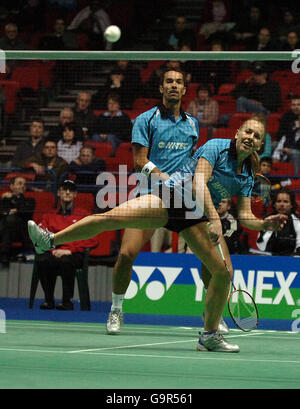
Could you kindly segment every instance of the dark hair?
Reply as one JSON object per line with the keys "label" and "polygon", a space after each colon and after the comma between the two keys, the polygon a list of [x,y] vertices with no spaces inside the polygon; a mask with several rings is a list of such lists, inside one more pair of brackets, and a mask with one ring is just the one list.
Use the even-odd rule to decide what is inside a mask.
{"label": "dark hair", "polygon": [[266,162],[270,164],[271,166],[273,163],[273,161],[271,157],[262,157],[260,160],[260,165],[262,162]]}
{"label": "dark hair", "polygon": [[40,117],[33,117],[32,119],[31,117],[30,124],[32,124],[34,122],[42,123],[43,125],[43,127],[45,127],[45,123],[43,119]]}
{"label": "dark hair", "polygon": [[272,203],[272,207],[276,212],[275,208],[275,204],[277,200],[279,194],[287,194],[290,198],[291,203],[292,207],[292,213],[296,213],[297,212],[297,208],[298,206],[294,192],[285,187],[279,188],[281,189],[276,190],[273,196]]}
{"label": "dark hair", "polygon": [[200,90],[207,91],[208,91],[209,96],[211,96],[211,88],[209,84],[201,83],[200,83],[197,88],[197,95]]}
{"label": "dark hair", "polygon": [[183,77],[184,83],[185,88],[187,85],[186,78],[186,74],[182,69],[178,68],[165,67],[162,71],[160,77],[159,85],[162,86],[164,81],[165,74],[170,71],[173,71],[181,73]]}
{"label": "dark hair", "polygon": [[76,124],[77,123],[72,122],[64,125],[62,129],[62,140],[63,138],[63,133],[66,129],[75,131],[74,132],[74,137],[72,143],[73,144],[74,144],[78,141],[82,141],[84,138],[83,132],[81,127]]}

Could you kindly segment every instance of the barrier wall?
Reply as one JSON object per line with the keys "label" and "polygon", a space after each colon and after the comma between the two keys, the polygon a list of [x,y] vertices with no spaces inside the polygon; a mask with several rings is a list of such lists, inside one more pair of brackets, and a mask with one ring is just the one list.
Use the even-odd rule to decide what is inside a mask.
{"label": "barrier wall", "polygon": [[[188,254],[141,253],[135,262],[132,279],[125,298],[124,312],[132,314],[145,314],[155,318],[159,321],[159,317],[163,317],[165,323],[186,323],[197,325],[204,324],[200,318],[204,310],[205,291],[201,277],[201,264],[195,256]],[[274,329],[297,330],[300,314],[300,277],[299,272],[300,258],[286,257],[256,256],[231,256],[234,269],[234,283],[237,288],[243,288],[253,295],[258,307],[260,316],[259,328]],[[224,315],[229,325],[231,320],[226,307]]]}

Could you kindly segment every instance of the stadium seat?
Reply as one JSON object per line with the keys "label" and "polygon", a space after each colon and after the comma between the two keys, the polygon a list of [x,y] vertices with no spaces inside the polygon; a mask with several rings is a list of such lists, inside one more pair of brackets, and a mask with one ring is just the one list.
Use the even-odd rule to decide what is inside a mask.
{"label": "stadium seat", "polygon": [[236,101],[233,97],[225,95],[214,95],[213,97],[212,95],[212,99],[217,101],[219,106],[219,115],[228,114],[234,114],[232,113],[236,112]]}
{"label": "stadium seat", "polygon": [[156,105],[159,101],[158,99],[154,98],[149,98],[137,97],[133,103],[132,109],[136,111],[140,111],[140,113],[150,109]]}
{"label": "stadium seat", "polygon": [[77,193],[76,198],[75,196],[74,202],[75,206],[77,206],[86,209],[90,214],[94,213],[95,205],[95,199],[93,194],[91,193]]}
{"label": "stadium seat", "polygon": [[141,75],[141,79],[142,83],[145,83],[150,77],[154,70],[155,70],[161,66],[162,64],[163,66],[164,61],[158,60],[151,60],[150,62],[149,60],[147,67],[142,69],[141,69],[140,73]]}
{"label": "stadium seat", "polygon": [[118,239],[118,235],[117,231],[107,231],[102,233],[101,233],[96,236],[98,240],[98,246],[90,251],[90,256],[93,257],[111,256],[115,254],[116,252],[117,245]]}
{"label": "stadium seat", "polygon": [[293,163],[289,162],[275,162],[277,163],[273,163],[271,173],[271,175],[288,175],[290,176],[295,175],[295,172]]}
{"label": "stadium seat", "polygon": [[35,199],[35,210],[33,215],[33,219],[36,223],[40,222],[43,216],[43,214],[50,212],[54,212],[55,210],[55,195],[51,192],[26,192],[24,196],[26,197],[30,197]]}
{"label": "stadium seat", "polygon": [[270,133],[271,137],[274,138],[278,130],[279,126],[279,121],[281,117],[281,114],[277,113],[272,113],[268,116],[267,120],[268,124],[267,125],[267,132]]}
{"label": "stadium seat", "polygon": [[224,83],[219,87],[218,94],[219,95],[226,95],[228,94],[235,88],[236,84],[232,83]]}
{"label": "stadium seat", "polygon": [[236,130],[236,128],[232,128],[220,127],[221,128],[217,128],[213,134],[213,138],[231,139],[235,136]]}
{"label": "stadium seat", "polygon": [[1,80],[0,83],[0,87],[2,87],[6,97],[5,108],[5,113],[7,114],[11,114],[15,112],[16,108],[16,104],[18,100],[18,95],[17,93],[20,87],[20,83],[18,81],[6,80]]}
{"label": "stadium seat", "polygon": [[[84,252],[84,257],[83,264],[81,268],[77,268],[75,274],[77,280],[78,290],[80,302],[80,310],[91,310],[88,282],[88,270],[90,249],[88,247]],[[29,308],[32,309],[34,304],[35,297],[39,281],[39,277],[35,262],[34,261],[31,283],[29,301]]]}
{"label": "stadium seat", "polygon": [[111,143],[109,142],[103,142],[91,141],[87,141],[86,144],[94,147],[95,149],[95,156],[98,157],[106,159],[107,158],[111,156],[113,152],[113,148]]}
{"label": "stadium seat", "polygon": [[245,113],[235,112],[231,117],[229,121],[229,127],[232,128],[238,129],[243,123],[244,122],[250,118],[252,114],[250,113]]}
{"label": "stadium seat", "polygon": [[40,83],[39,70],[36,66],[32,65],[28,65],[26,66],[18,66],[13,70],[11,78],[12,80],[17,82],[20,84],[20,88],[29,88],[33,90],[33,91],[37,91],[39,88]]}
{"label": "stadium seat", "polygon": [[244,69],[240,71],[237,76],[235,82],[238,83],[242,82],[246,80],[253,75],[253,71],[245,69]]}

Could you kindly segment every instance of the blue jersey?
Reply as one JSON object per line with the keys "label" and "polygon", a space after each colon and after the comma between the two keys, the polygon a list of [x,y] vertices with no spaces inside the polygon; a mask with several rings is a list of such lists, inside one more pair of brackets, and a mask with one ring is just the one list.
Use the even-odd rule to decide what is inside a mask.
{"label": "blue jersey", "polygon": [[132,143],[136,143],[149,148],[148,158],[152,162],[163,172],[170,174],[183,166],[192,155],[194,146],[196,145],[199,137],[199,130],[198,121],[189,114],[182,111],[177,120],[175,120],[175,117],[161,104],[143,113],[137,117],[134,123],[132,133]]}
{"label": "blue jersey", "polygon": [[211,139],[197,150],[190,161],[185,164],[180,170],[171,175],[166,183],[169,187],[179,185],[181,180],[188,179],[189,174],[193,178],[199,158],[204,158],[210,163],[213,169],[211,176],[207,184],[215,207],[217,208],[222,199],[229,198],[236,196],[241,196],[250,197],[254,183],[254,176],[248,160],[244,162],[243,168],[241,173],[237,174],[238,165],[235,141],[228,139]]}

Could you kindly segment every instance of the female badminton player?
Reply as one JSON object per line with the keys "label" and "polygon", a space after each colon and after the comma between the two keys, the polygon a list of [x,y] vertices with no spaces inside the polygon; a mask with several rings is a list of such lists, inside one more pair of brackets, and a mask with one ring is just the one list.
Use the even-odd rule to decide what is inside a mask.
{"label": "female badminton player", "polygon": [[[64,243],[91,238],[105,231],[127,228],[155,229],[163,226],[173,231],[179,232],[197,257],[201,260],[211,275],[205,298],[205,321],[204,331],[201,335],[196,349],[226,352],[239,352],[239,346],[228,343],[217,330],[227,298],[230,286],[230,279],[216,245],[221,244],[228,268],[233,275],[229,252],[222,234],[222,225],[216,209],[222,199],[237,196],[237,204],[238,216],[241,224],[250,229],[276,231],[284,226],[286,216],[277,214],[260,220],[251,212],[251,193],[258,164],[258,152],[262,146],[266,131],[264,123],[256,119],[249,119],[237,131],[234,139],[212,139],[198,149],[188,163],[181,169],[171,175],[167,181],[161,183],[160,189],[153,189],[151,193],[127,201],[105,213],[91,215],[54,234],[40,228],[32,221],[28,222],[29,234],[38,254]],[[141,171],[145,174],[150,174],[154,164],[149,161]],[[164,195],[164,189],[169,189],[170,196]],[[184,202],[182,206],[178,206],[178,201],[183,198]],[[195,198],[194,201],[185,200],[185,196]]]}

